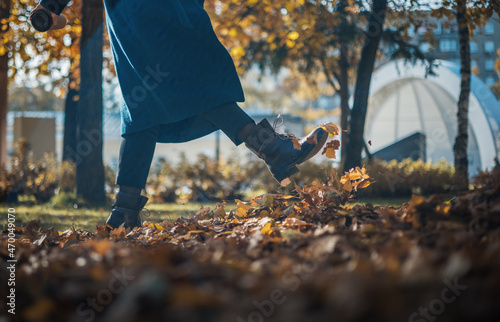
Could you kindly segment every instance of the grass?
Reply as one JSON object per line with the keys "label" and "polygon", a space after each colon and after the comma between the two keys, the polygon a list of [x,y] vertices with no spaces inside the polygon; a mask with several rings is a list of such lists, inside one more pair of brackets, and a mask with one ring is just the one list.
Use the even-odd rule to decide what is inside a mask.
{"label": "grass", "polygon": [[369,204],[381,206],[384,206],[399,207],[410,200],[410,197],[394,197],[390,198],[358,198],[356,202],[350,203],[348,204],[352,206],[358,204],[362,204],[364,205]]}
{"label": "grass", "polygon": [[[23,226],[32,220],[40,220],[45,227],[53,227],[60,231],[64,231],[73,227],[93,231],[97,225],[103,225],[110,212],[111,205],[99,208],[81,207],[74,206],[70,203],[55,206],[49,203],[40,205],[37,205],[28,200],[16,205],[0,205],[0,212],[5,219],[9,208],[14,208],[16,211],[16,226]],[[184,217],[195,214],[199,210],[204,207],[209,207],[214,210],[217,203],[201,203],[197,202],[184,204],[174,203],[149,204],[145,207],[150,211],[150,217],[145,219],[149,221],[156,222],[166,220],[175,220],[180,217]],[[399,207],[410,199],[408,198],[390,198],[384,199],[376,198],[363,198],[354,203],[350,203],[351,206],[358,204],[368,204]],[[228,211],[236,209],[236,203],[226,203],[225,210]],[[7,220],[2,220],[2,231],[6,228]]]}
{"label": "grass", "polygon": [[[39,219],[45,227],[53,227],[60,231],[63,231],[75,227],[93,231],[97,225],[103,225],[110,212],[111,206],[98,208],[75,208],[70,206],[64,209],[54,207],[48,204],[40,205],[21,205],[0,205],[0,212],[5,220],[2,220],[2,231],[6,228],[7,221],[6,219],[9,207],[16,209],[16,226],[25,226],[29,221]],[[216,203],[211,203],[207,204],[195,203],[181,204],[169,203],[167,204],[148,204],[147,208],[150,212],[151,216],[145,219],[156,222],[166,220],[174,220],[180,217],[188,216],[195,213],[203,207],[209,207],[215,210]],[[226,210],[234,209],[236,206],[227,205]]]}

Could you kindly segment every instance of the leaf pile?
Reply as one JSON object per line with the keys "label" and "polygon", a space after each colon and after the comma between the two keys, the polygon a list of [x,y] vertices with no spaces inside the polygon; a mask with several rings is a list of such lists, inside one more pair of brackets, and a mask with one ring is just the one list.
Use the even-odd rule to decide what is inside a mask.
{"label": "leaf pile", "polygon": [[[397,208],[366,205],[345,206],[352,190],[369,180],[361,168],[344,175],[342,181],[298,187],[296,195],[269,194],[252,198],[248,204],[237,200],[237,210],[227,212],[221,203],[215,209],[203,208],[191,217],[171,222],[148,222],[131,232],[119,227],[108,234],[102,225],[92,232],[76,229],[60,232],[44,227],[38,220],[16,230],[16,315],[8,317],[20,321],[359,321],[499,321],[500,308],[497,304],[500,294],[500,172],[486,185],[445,202],[440,196],[414,197],[409,203]],[[7,235],[3,232],[0,242],[1,260],[7,260]],[[1,287],[0,295],[6,299],[6,287]]]}

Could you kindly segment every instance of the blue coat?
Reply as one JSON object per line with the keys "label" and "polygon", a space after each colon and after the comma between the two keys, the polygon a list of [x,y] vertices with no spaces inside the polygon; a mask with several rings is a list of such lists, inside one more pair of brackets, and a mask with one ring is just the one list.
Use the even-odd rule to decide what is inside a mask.
{"label": "blue coat", "polygon": [[137,132],[156,125],[162,125],[158,142],[183,142],[195,139],[217,130],[215,126],[200,115],[212,108],[226,103],[244,101],[244,94],[232,59],[215,34],[207,12],[203,8],[204,0],[105,0],[106,20],[118,78],[125,102],[121,109],[122,123],[122,134]]}

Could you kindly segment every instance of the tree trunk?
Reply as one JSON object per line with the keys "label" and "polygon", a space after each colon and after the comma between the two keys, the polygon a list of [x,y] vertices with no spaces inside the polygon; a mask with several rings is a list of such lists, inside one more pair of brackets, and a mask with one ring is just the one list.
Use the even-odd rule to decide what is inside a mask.
{"label": "tree trunk", "polygon": [[469,31],[466,16],[466,0],[459,0],[457,3],[457,10],[456,17],[458,25],[460,49],[461,67],[461,81],[457,115],[458,123],[458,128],[457,135],[454,146],[455,178],[455,186],[458,191],[468,190],[468,159],[467,155],[468,137],[468,115],[470,84],[470,73],[471,69],[470,64]]}
{"label": "tree trunk", "polygon": [[340,67],[340,77],[339,81],[340,85],[341,111],[341,130],[342,128],[341,137],[341,170],[345,163],[347,144],[348,146],[348,131],[349,133],[348,121],[350,112],[349,105],[348,71],[349,66],[347,56],[348,58],[348,46],[346,43],[342,43],[339,63]]}
{"label": "tree trunk", "polygon": [[369,18],[364,45],[362,51],[361,58],[358,67],[356,85],[354,96],[354,102],[350,117],[348,144],[346,148],[346,155],[344,168],[349,169],[361,165],[361,154],[364,144],[364,129],[368,100],[371,78],[378,49],[383,30],[384,23],[387,4],[387,0],[373,0],[372,7],[372,12]]}
{"label": "tree trunk", "polygon": [[78,99],[79,91],[75,88],[71,88],[71,83],[75,81],[74,74],[70,72],[69,79],[68,90],[66,95],[65,108],[64,132],[63,145],[63,155],[62,159],[66,161],[71,161],[75,163],[79,162],[80,157],[78,156],[77,149],[77,123],[78,103]]}
{"label": "tree trunk", "polygon": [[[8,51],[5,51],[0,57],[0,168],[5,166],[7,157],[7,142],[6,138],[7,126],[8,98]],[[3,34],[8,31],[8,22],[6,27],[2,22],[10,17],[11,0],[0,0],[0,39],[2,39]]]}
{"label": "tree trunk", "polygon": [[104,12],[102,0],[87,0],[82,2],[82,30],[80,47],[81,57],[80,65],[81,69],[80,100],[79,98],[78,112],[77,153],[81,159],[77,164],[77,175],[76,179],[77,191],[77,196],[92,204],[100,204],[105,202],[104,182],[104,172],[102,151],[103,147],[102,122],[103,107],[102,100],[102,77],[103,55],[103,16]]}

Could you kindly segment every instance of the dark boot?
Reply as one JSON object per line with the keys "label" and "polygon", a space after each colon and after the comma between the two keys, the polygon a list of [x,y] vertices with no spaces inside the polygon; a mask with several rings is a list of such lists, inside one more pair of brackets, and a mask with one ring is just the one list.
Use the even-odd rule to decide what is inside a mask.
{"label": "dark boot", "polygon": [[106,222],[106,226],[109,232],[110,228],[108,227],[117,228],[124,224],[124,227],[132,229],[142,225],[141,219],[139,214],[149,199],[143,196],[129,193],[119,192],[116,197],[114,205],[111,213]]}
{"label": "dark boot", "polygon": [[328,137],[328,133],[323,129],[319,127],[314,130],[307,136],[299,141],[301,149],[294,148],[293,141],[293,137],[285,134],[278,134],[266,119],[256,125],[245,140],[245,145],[259,157],[264,160],[275,179],[284,187],[291,182],[290,178],[299,172],[297,165],[306,161],[318,153],[324,145]]}

